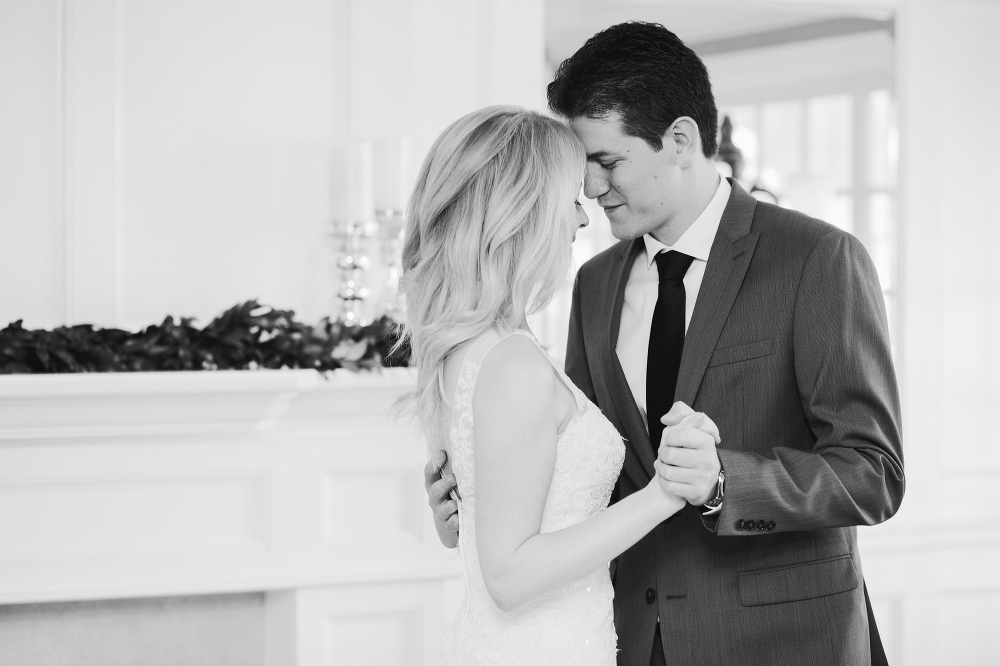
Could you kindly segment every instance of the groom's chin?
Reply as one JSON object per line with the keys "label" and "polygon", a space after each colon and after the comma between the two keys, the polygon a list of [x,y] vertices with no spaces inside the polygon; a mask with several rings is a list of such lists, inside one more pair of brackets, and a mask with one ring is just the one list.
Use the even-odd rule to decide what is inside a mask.
{"label": "groom's chin", "polygon": [[630,241],[640,237],[646,232],[643,222],[634,218],[628,217],[616,208],[612,210],[607,217],[612,235],[620,241]]}
{"label": "groom's chin", "polygon": [[613,236],[620,241],[631,241],[643,235],[642,230],[629,227],[625,225],[617,225],[612,222],[610,229]]}

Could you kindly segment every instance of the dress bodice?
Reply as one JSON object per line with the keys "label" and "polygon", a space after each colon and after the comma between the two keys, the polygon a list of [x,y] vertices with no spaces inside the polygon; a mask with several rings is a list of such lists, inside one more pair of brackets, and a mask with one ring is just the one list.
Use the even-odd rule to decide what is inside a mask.
{"label": "dress bodice", "polygon": [[[607,567],[602,567],[572,584],[512,611],[503,612],[493,603],[483,580],[476,544],[475,485],[475,449],[473,396],[480,365],[491,349],[505,337],[491,331],[473,343],[461,365],[453,403],[450,437],[452,466],[457,480],[460,529],[459,540],[465,583],[465,597],[445,642],[441,664],[587,664],[614,665],[616,657],[616,636],[613,623],[613,591]],[[577,411],[557,438],[555,464],[541,522],[542,534],[573,526],[606,509],[626,454],[619,432],[550,359],[553,370],[574,395]],[[522,334],[538,344],[528,332],[518,331],[507,335]]]}

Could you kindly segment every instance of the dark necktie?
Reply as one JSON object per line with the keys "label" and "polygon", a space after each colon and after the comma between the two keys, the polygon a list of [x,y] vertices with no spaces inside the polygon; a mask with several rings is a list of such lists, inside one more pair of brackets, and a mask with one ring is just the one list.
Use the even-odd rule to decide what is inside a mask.
{"label": "dark necktie", "polygon": [[675,251],[659,252],[655,258],[659,276],[658,295],[652,318],[648,351],[646,377],[646,408],[649,433],[654,452],[658,451],[662,432],[664,428],[659,419],[672,407],[683,348],[685,333],[685,291],[683,279],[694,257]]}

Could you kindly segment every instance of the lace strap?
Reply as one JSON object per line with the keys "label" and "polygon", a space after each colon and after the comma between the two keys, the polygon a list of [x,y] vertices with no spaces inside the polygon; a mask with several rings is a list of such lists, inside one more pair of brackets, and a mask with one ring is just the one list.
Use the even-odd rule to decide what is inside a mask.
{"label": "lace strap", "polygon": [[505,337],[491,330],[480,336],[468,349],[460,367],[452,401],[451,431],[461,433],[473,424],[471,402],[475,383],[482,360],[491,349]]}
{"label": "lace strap", "polygon": [[460,367],[452,404],[451,431],[464,435],[473,425],[472,398],[481,363],[486,356],[497,344],[514,335],[522,335],[532,341],[549,363],[557,377],[567,388],[573,396],[579,410],[585,405],[582,394],[562,372],[533,335],[527,331],[518,329],[504,335],[491,330],[484,334],[470,346]]}

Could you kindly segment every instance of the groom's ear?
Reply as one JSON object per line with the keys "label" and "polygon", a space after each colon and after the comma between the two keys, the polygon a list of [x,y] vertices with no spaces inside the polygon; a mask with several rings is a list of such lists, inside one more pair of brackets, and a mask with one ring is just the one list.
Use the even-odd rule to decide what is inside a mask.
{"label": "groom's ear", "polygon": [[674,157],[677,164],[682,168],[689,166],[696,156],[701,153],[701,143],[699,130],[696,122],[688,116],[681,116],[674,121],[668,129],[664,137],[664,148],[675,151]]}

